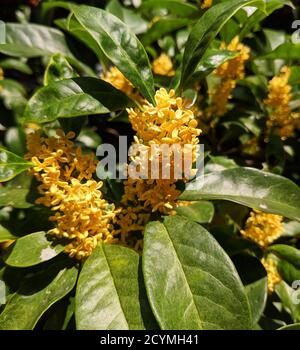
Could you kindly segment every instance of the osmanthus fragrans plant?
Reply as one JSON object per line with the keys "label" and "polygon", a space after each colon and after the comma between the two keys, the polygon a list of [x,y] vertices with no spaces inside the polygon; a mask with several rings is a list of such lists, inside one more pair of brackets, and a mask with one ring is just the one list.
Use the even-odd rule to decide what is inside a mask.
{"label": "osmanthus fragrans plant", "polygon": [[[300,232],[299,147],[299,47],[286,32],[262,26],[263,21],[276,10],[294,6],[288,1],[273,0],[183,1],[178,0],[160,1],[147,0],[129,7],[116,0],[105,2],[105,8],[70,3],[47,1],[35,9],[35,17],[18,10],[18,23],[6,23],[6,42],[0,45],[1,59],[0,95],[3,103],[1,107],[0,196],[0,238],[1,250],[0,273],[0,329],[191,329],[299,329],[300,315],[299,291],[300,269],[299,236]],[[198,184],[186,178],[128,178],[122,181],[111,178],[100,180],[96,174],[98,161],[94,153],[100,142],[115,144],[116,135],[128,135],[133,145],[142,145],[147,151],[154,145],[189,145],[192,161],[196,160],[196,145],[204,144],[204,177]],[[174,171],[176,161],[171,156],[169,166]],[[137,160],[133,154],[127,162]],[[32,17],[40,24],[29,22]],[[147,164],[154,160],[150,155]]]}

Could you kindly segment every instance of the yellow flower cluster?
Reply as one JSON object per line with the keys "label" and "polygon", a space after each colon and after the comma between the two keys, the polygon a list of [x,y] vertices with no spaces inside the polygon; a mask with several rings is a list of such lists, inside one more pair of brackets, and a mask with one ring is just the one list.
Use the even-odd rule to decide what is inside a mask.
{"label": "yellow flower cluster", "polygon": [[80,147],[76,147],[71,140],[75,135],[72,131],[65,135],[62,130],[57,130],[55,136],[49,137],[42,137],[40,131],[28,134],[27,141],[28,152],[25,158],[31,160],[34,165],[32,172],[41,183],[38,188],[39,192],[42,196],[36,202],[51,208],[55,213],[49,219],[56,223],[56,227],[48,232],[58,238],[65,238],[71,240],[71,243],[66,247],[65,252],[79,260],[84,259],[91,254],[92,250],[96,247],[98,241],[111,242],[115,240],[111,232],[111,225],[115,215],[113,206],[108,203],[102,198],[102,194],[100,190],[102,183],[95,181],[92,177],[96,167],[96,162],[93,154],[83,155]]}
{"label": "yellow flower cluster", "polygon": [[173,64],[169,56],[164,53],[162,53],[159,57],[154,60],[152,64],[152,69],[155,74],[163,76],[174,76],[175,72],[173,68]]}
{"label": "yellow flower cluster", "polygon": [[203,0],[201,6],[201,8],[206,9],[212,6],[212,4],[213,0]]}
{"label": "yellow flower cluster", "polygon": [[[143,110],[137,109],[128,109],[129,119],[136,134],[134,143],[142,145],[148,151],[150,168],[153,161],[151,150],[151,146],[166,144],[171,145],[190,145],[190,151],[193,161],[196,159],[196,147],[201,130],[197,128],[197,122],[192,111],[184,107],[181,97],[176,99],[174,89],[168,93],[164,88],[157,91],[155,97],[156,107],[149,103],[143,104]],[[167,179],[161,178],[162,166],[160,154],[158,158],[159,166],[159,175],[157,179],[152,179],[150,171],[147,179],[135,179],[129,178],[125,183],[125,191],[122,200],[122,204],[125,209],[122,210],[116,221],[119,227],[116,232],[121,234],[121,241],[128,241],[129,234],[137,231],[141,232],[153,212],[166,213],[170,213],[175,206],[180,192],[176,187],[176,180],[174,169],[176,167],[174,155],[170,149],[169,157],[170,161],[168,165],[170,169],[171,178]],[[140,245],[140,240],[136,239],[135,244]]]}
{"label": "yellow flower cluster", "polygon": [[141,101],[144,101],[142,97],[128,79],[124,76],[122,72],[119,71],[117,67],[111,67],[111,68],[101,75],[101,79],[109,83],[117,89],[120,90],[130,98],[135,101],[141,103]]}
{"label": "yellow flower cluster", "polygon": [[278,238],[279,238],[283,231],[283,225],[282,220],[283,220],[282,216],[271,214],[265,213],[258,210],[253,210],[250,215],[246,222],[245,229],[241,231],[242,236],[255,242],[262,247],[266,247]]}
{"label": "yellow flower cluster", "polygon": [[208,115],[214,115],[221,116],[225,114],[227,110],[227,105],[228,101],[231,97],[231,92],[235,87],[238,79],[243,79],[245,75],[245,61],[249,60],[250,54],[250,49],[246,46],[239,42],[238,35],[232,39],[232,40],[227,47],[223,42],[221,45],[221,49],[226,49],[230,51],[234,51],[239,52],[238,56],[234,58],[227,61],[217,68],[214,73],[216,77],[220,79],[219,83],[215,89],[212,93],[211,100],[211,106],[208,110]]}
{"label": "yellow flower cluster", "polygon": [[270,294],[274,292],[275,286],[277,284],[281,282],[283,280],[282,279],[278,272],[276,264],[273,259],[272,259],[268,256],[267,258],[263,258],[261,261],[267,273],[268,292],[270,293]]}
{"label": "yellow flower cluster", "polygon": [[267,121],[266,125],[269,132],[273,129],[277,132],[282,139],[286,139],[292,135],[296,126],[297,121],[294,114],[292,114],[289,104],[292,98],[291,87],[288,82],[291,72],[290,68],[286,66],[281,68],[279,75],[274,77],[269,81],[268,92],[268,96],[264,104],[270,108],[270,114]]}

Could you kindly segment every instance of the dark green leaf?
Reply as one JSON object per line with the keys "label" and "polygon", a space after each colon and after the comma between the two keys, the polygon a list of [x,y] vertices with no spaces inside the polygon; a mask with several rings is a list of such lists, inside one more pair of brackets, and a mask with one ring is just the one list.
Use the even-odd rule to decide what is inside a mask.
{"label": "dark green leaf", "polygon": [[183,87],[187,83],[210,44],[225,23],[244,6],[260,6],[264,9],[264,2],[255,0],[234,0],[230,1],[226,1],[211,7],[199,20],[192,30],[187,41],[184,53],[181,78],[181,86]]}
{"label": "dark green leaf", "polygon": [[291,219],[300,220],[300,191],[297,185],[288,179],[281,176],[250,168],[245,168],[239,167],[205,175],[203,180],[201,180],[197,183],[190,183],[180,197],[180,200],[196,201],[204,199],[209,200],[215,199],[228,200],[234,202],[253,208],[267,212],[281,215]]}
{"label": "dark green leaf", "polygon": [[21,286],[19,290],[11,296],[4,310],[0,315],[0,330],[32,330],[42,315],[47,310],[56,302],[61,299],[72,290],[76,282],[78,270],[75,267],[59,269],[56,267],[52,267],[47,270],[42,271],[35,275],[25,278],[25,282]]}
{"label": "dark green leaf", "polygon": [[151,222],[146,226],[143,259],[143,269],[147,292],[152,309],[159,324],[162,329],[249,329],[251,321],[248,302],[240,279],[230,259],[212,236],[201,226],[185,218],[178,216],[173,217],[169,216],[164,219],[164,223],[156,222]]}
{"label": "dark green leaf", "polygon": [[0,147],[0,182],[3,182],[8,181],[15,177],[15,176],[32,167],[32,163],[26,161],[22,158]]}
{"label": "dark green leaf", "polygon": [[150,63],[144,48],[135,35],[125,24],[116,17],[101,9],[83,5],[81,6],[72,6],[73,13],[77,20],[93,39],[100,48],[111,61],[142,94],[146,98],[151,102],[155,104],[154,97],[154,83]]}
{"label": "dark green leaf", "polygon": [[292,264],[297,268],[300,269],[300,250],[294,247],[283,244],[277,244],[269,247],[268,250],[269,251],[273,253]]}
{"label": "dark green leaf", "polygon": [[49,238],[45,232],[37,232],[22,237],[17,240],[11,247],[10,245],[5,261],[5,263],[10,266],[17,267],[28,267],[36,265],[49,260],[56,256],[64,250],[64,246],[58,244],[54,244]]}
{"label": "dark green leaf", "polygon": [[141,291],[141,281],[139,281],[139,255],[132,250],[121,246],[104,244],[98,246],[85,263],[79,278],[76,296],[76,305],[75,310],[77,329],[96,330],[145,329],[142,306],[143,306]]}
{"label": "dark green leaf", "polygon": [[199,202],[191,203],[190,205],[186,206],[180,206],[176,208],[176,212],[181,215],[186,217],[196,222],[201,223],[208,223],[212,221],[214,214],[214,207],[212,203],[210,202],[205,201],[201,201]]}
{"label": "dark green leaf", "polygon": [[106,114],[112,111],[123,109],[128,106],[133,105],[127,96],[104,81],[95,78],[85,77],[83,78],[74,78],[55,82],[39,89],[28,102],[24,113],[23,122],[30,122],[43,123],[55,120],[59,118],[69,118],[79,116],[97,114]]}

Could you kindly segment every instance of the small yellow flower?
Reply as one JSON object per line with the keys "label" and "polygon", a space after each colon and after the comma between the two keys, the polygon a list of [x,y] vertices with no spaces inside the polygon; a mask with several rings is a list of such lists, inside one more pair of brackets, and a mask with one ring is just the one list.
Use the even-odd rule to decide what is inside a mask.
{"label": "small yellow flower", "polygon": [[202,0],[201,7],[201,8],[206,9],[212,6],[212,4],[213,0]]}
{"label": "small yellow flower", "polygon": [[267,273],[267,277],[268,289],[269,294],[273,293],[275,288],[275,285],[281,282],[283,280],[282,279],[278,272],[276,263],[275,262],[272,258],[268,256],[267,258],[263,258],[261,261]]}
{"label": "small yellow flower", "polygon": [[112,234],[112,223],[115,216],[114,207],[103,199],[101,190],[102,182],[95,181],[92,177],[96,167],[96,161],[93,154],[83,155],[80,147],[76,147],[71,140],[76,135],[72,132],[65,135],[62,130],[57,130],[55,137],[42,137],[40,131],[29,134],[27,138],[27,144],[28,152],[25,158],[31,160],[35,167],[31,171],[41,183],[38,188],[41,197],[35,202],[51,208],[55,213],[48,219],[57,224],[55,228],[51,229],[48,233],[57,237],[72,240],[65,250],[70,256],[81,260],[88,257],[99,241],[112,242],[116,240]]}
{"label": "small yellow flower", "polygon": [[[175,97],[174,89],[168,92],[164,89],[161,89],[156,92],[155,98],[156,104],[155,106],[148,102],[144,104],[142,109],[128,109],[129,119],[136,134],[134,141],[135,144],[143,145],[147,151],[148,170],[150,168],[153,161],[151,150],[151,146],[166,144],[171,145],[180,145],[182,150],[184,145],[190,145],[190,151],[192,156],[192,160],[196,161],[196,147],[199,142],[198,137],[202,131],[197,128],[197,122],[191,109],[186,108],[181,98]],[[159,156],[159,166],[160,172],[157,179],[152,179],[149,171],[147,179],[134,179],[130,178],[125,182],[124,193],[121,203],[122,207],[116,218],[115,223],[116,233],[121,235],[121,240],[133,247],[141,247],[141,235],[145,224],[149,221],[152,214],[156,212],[166,214],[170,214],[177,204],[177,199],[181,192],[176,187],[177,180],[174,170],[176,163],[174,158],[174,154],[170,153],[170,179],[165,179],[161,176],[162,164],[162,160]],[[131,157],[132,161],[137,157]]]}
{"label": "small yellow flower", "polygon": [[227,104],[231,97],[231,92],[236,86],[237,81],[244,78],[245,74],[245,62],[249,59],[250,55],[250,49],[246,46],[239,42],[238,36],[235,36],[227,47],[224,42],[221,45],[221,49],[226,49],[230,51],[234,51],[239,52],[238,56],[225,62],[215,70],[214,75],[220,79],[219,83],[215,89],[211,94],[211,105],[207,112],[210,115],[214,115],[221,116],[225,114],[227,110]]}
{"label": "small yellow flower", "polygon": [[250,213],[250,217],[246,220],[245,229],[241,231],[242,236],[255,242],[264,248],[269,245],[278,238],[279,238],[283,231],[283,222],[282,224],[283,217],[278,215],[265,213],[255,209]]}
{"label": "small yellow flower", "polygon": [[152,64],[152,69],[155,74],[163,76],[174,76],[175,72],[173,68],[173,64],[169,56],[164,53],[162,53],[159,57],[154,60]]}
{"label": "small yellow flower", "polygon": [[293,134],[297,122],[293,115],[289,106],[292,96],[291,92],[292,88],[288,83],[291,72],[290,68],[286,66],[281,68],[279,75],[274,77],[269,81],[268,92],[268,98],[264,101],[266,106],[269,107],[270,113],[266,124],[268,132],[269,132],[273,129],[279,134],[282,139],[285,139],[289,137]]}

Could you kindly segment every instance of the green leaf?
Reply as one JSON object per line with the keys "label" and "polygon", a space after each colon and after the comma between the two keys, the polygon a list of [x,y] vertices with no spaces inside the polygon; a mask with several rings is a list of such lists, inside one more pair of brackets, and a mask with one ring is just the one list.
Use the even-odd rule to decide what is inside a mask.
{"label": "green leaf", "polygon": [[191,203],[190,205],[186,206],[180,206],[176,208],[176,212],[182,216],[186,217],[191,220],[200,223],[207,223],[211,222],[214,216],[214,207],[212,203],[210,202],[205,201],[201,201],[199,202]]}
{"label": "green leaf", "polygon": [[35,24],[6,23],[6,44],[0,44],[0,52],[10,56],[23,57],[29,57],[27,58],[49,55],[59,52],[67,56],[73,56],[66,43],[65,38],[63,33],[57,29]]}
{"label": "green leaf", "polygon": [[109,12],[120,19],[122,21],[137,35],[143,33],[147,30],[148,26],[148,22],[141,17],[136,11],[132,10],[120,5],[120,2],[117,0],[110,0],[108,4],[105,9],[105,10]]}
{"label": "green leaf", "polygon": [[180,0],[159,0],[161,1],[153,0],[146,0],[148,1],[143,1],[139,9],[143,14],[147,15],[154,10],[164,9],[168,10],[169,13],[180,17],[188,17],[196,15],[200,13],[200,10],[195,6],[186,2],[184,2]]}
{"label": "green leaf", "polygon": [[78,74],[74,71],[72,67],[64,56],[59,53],[57,53],[52,55],[46,68],[44,75],[44,85],[47,85],[53,82],[76,77]]}
{"label": "green leaf", "polygon": [[181,78],[181,88],[188,82],[204,54],[212,41],[227,21],[241,9],[245,6],[260,6],[264,9],[264,2],[255,0],[234,0],[230,1],[226,1],[211,7],[198,21],[192,30],[187,41],[184,53]]}
{"label": "green leaf", "polygon": [[78,272],[75,267],[58,269],[55,265],[50,268],[42,271],[30,277],[28,276],[18,291],[11,296],[4,310],[0,315],[0,330],[32,330],[42,315],[56,302],[61,299],[72,290],[76,282]]}
{"label": "green leaf", "polygon": [[273,60],[277,59],[292,60],[298,61],[299,60],[300,50],[300,44],[294,44],[289,42],[285,42],[279,46],[268,53],[264,54],[265,55],[256,56],[255,59],[262,59]]}
{"label": "green leaf", "polygon": [[0,182],[3,182],[8,181],[15,177],[15,176],[32,167],[32,163],[25,161],[24,158],[18,156],[0,147]]}
{"label": "green leaf", "polygon": [[280,275],[283,279],[285,281],[290,284],[291,284],[295,281],[300,280],[300,269],[298,269],[291,263],[285,260],[279,259],[278,263],[277,264],[277,269]]}
{"label": "green leaf", "polygon": [[35,94],[29,100],[24,113],[23,122],[27,122],[46,123],[61,118],[68,118],[87,115],[100,114],[106,114],[112,111],[123,109],[128,106],[132,105],[131,100],[124,94],[120,91],[116,89],[108,83],[99,79],[87,77],[62,80],[52,83],[37,90]]}
{"label": "green leaf", "polygon": [[71,6],[75,17],[80,24],[94,40],[101,50],[110,60],[143,95],[147,99],[154,104],[154,85],[152,73],[148,57],[144,48],[135,35],[125,24],[116,17],[101,9],[88,6],[83,5],[79,6]]}
{"label": "green leaf", "polygon": [[77,329],[96,330],[145,329],[144,316],[145,297],[141,294],[142,290],[141,281],[139,278],[139,255],[132,250],[121,246],[104,244],[97,247],[85,263],[79,278],[76,294],[76,305],[75,310]]}
{"label": "green leaf", "polygon": [[208,50],[196,68],[194,73],[192,77],[192,81],[198,81],[204,78],[211,73],[218,67],[228,60],[235,58],[238,54],[238,53],[234,51],[224,50],[219,50],[211,49],[213,50]]}
{"label": "green leaf", "polygon": [[34,205],[33,204],[29,197],[30,197],[29,189],[23,188],[18,188],[12,189],[4,187],[0,187],[0,207],[12,206],[12,207],[21,209],[25,209],[30,207]]}
{"label": "green leaf", "polygon": [[281,215],[291,219],[300,220],[300,191],[298,186],[290,180],[283,177],[255,169],[239,167],[205,175],[203,180],[196,183],[189,183],[186,189],[179,198],[183,200],[191,201],[220,199],[221,200],[227,200],[270,213]]}
{"label": "green leaf", "polygon": [[4,80],[0,80],[0,98],[2,98],[5,105],[7,109],[11,109],[16,112],[17,115],[21,115],[23,112],[26,102],[27,102],[26,97],[26,92],[25,88],[21,84],[14,80],[5,78]]}
{"label": "green leaf", "polygon": [[250,16],[248,18],[242,25],[243,25],[242,29],[238,34],[241,40],[248,34],[252,31],[254,27],[276,10],[281,8],[286,5],[289,6],[293,7],[293,5],[291,1],[283,0],[267,0],[265,6],[265,11],[258,10],[256,11]]}
{"label": "green leaf", "polygon": [[249,329],[251,321],[248,302],[241,282],[232,262],[214,238],[201,226],[185,218],[178,216],[173,217],[169,216],[164,219],[164,223],[156,222],[151,222],[146,226],[143,259],[143,272],[149,301],[157,321],[162,329]]}
{"label": "green leaf", "polygon": [[16,239],[18,237],[15,237],[15,236],[11,234],[11,232],[1,225],[0,226],[0,243],[5,242],[7,241]]}
{"label": "green leaf", "polygon": [[300,323],[293,323],[295,324],[290,324],[279,328],[278,330],[300,330]]}
{"label": "green leaf", "polygon": [[275,286],[275,291],[278,296],[280,299],[285,310],[290,314],[292,318],[295,323],[300,321],[300,311],[299,294],[299,290],[296,290],[292,288],[286,283],[282,280],[280,283]]}
{"label": "green leaf", "polygon": [[1,59],[0,64],[1,68],[5,70],[10,70],[10,69],[19,71],[19,72],[27,74],[31,74],[33,73],[31,67],[26,63],[20,59],[7,58],[2,60]]}
{"label": "green leaf", "polygon": [[6,44],[0,44],[0,52],[7,55],[18,57],[24,57],[28,58],[49,56],[55,53],[60,53],[69,58],[70,63],[87,74],[93,76],[94,74],[90,68],[75,58],[67,45],[64,34],[58,29],[40,25],[25,23],[27,24],[11,23],[6,23]]}
{"label": "green leaf", "polygon": [[256,257],[246,254],[238,254],[233,257],[233,261],[241,278],[246,290],[247,297],[249,301],[252,318],[252,326],[254,327],[259,321],[265,309],[267,300],[267,277],[266,272],[262,264]]}
{"label": "green leaf", "polygon": [[142,37],[141,40],[144,46],[148,46],[150,45],[155,41],[161,38],[167,34],[186,26],[189,24],[193,23],[190,19],[186,18],[163,17],[159,20],[152,24],[152,25],[148,30]]}
{"label": "green leaf", "polygon": [[9,248],[7,255],[5,259],[5,263],[10,266],[17,267],[28,267],[36,265],[49,260],[56,256],[64,250],[64,246],[58,244],[54,244],[47,236],[47,232],[34,232],[36,233],[29,234],[20,238],[11,246]]}
{"label": "green leaf", "polygon": [[300,250],[294,247],[283,244],[277,244],[269,247],[268,250],[276,255],[292,264],[297,268],[300,269]]}

